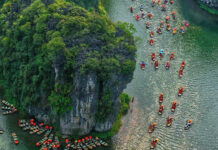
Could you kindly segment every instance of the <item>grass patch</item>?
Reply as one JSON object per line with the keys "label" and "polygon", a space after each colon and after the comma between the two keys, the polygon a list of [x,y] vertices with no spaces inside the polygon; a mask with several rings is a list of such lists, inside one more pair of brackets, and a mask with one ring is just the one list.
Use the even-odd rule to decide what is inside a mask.
{"label": "grass patch", "polygon": [[111,129],[111,130],[104,132],[92,132],[91,135],[94,136],[99,137],[104,139],[109,138],[110,138],[116,134],[119,130],[122,125],[122,117],[127,114],[128,110],[130,107],[129,103],[131,99],[131,97],[126,93],[122,93],[120,96],[121,103],[121,107],[119,113],[113,126]]}

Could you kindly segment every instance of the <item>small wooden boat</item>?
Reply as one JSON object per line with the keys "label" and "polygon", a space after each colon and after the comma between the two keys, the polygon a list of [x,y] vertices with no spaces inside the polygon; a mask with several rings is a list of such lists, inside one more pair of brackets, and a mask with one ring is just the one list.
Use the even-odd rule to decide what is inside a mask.
{"label": "small wooden boat", "polygon": [[17,144],[15,145],[19,144],[19,141],[17,136],[16,133],[12,133],[12,137],[14,142],[14,144]]}
{"label": "small wooden boat", "polygon": [[5,106],[7,107],[3,106],[0,108],[3,110],[11,110],[13,108],[9,107]]}
{"label": "small wooden boat", "polygon": [[1,128],[0,130],[0,134],[3,134],[4,132]]}
{"label": "small wooden boat", "polygon": [[154,130],[154,126],[152,125],[150,125],[148,131],[150,133],[152,133]]}

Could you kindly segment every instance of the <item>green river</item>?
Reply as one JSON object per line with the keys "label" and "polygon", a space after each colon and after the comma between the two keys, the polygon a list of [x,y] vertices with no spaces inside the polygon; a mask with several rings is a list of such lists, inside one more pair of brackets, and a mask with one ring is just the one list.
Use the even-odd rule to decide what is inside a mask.
{"label": "green river", "polygon": [[[137,44],[137,65],[132,82],[127,85],[126,92],[135,97],[135,101],[132,107],[133,111],[123,118],[123,125],[119,132],[112,140],[114,142],[112,149],[125,150],[145,150],[149,149],[150,143],[152,138],[159,137],[159,142],[156,148],[158,150],[218,150],[218,91],[218,16],[212,16],[200,9],[194,1],[190,0],[175,0],[173,5],[168,4],[167,11],[162,13],[160,5],[156,5],[155,7],[151,7],[151,0],[135,0],[133,3],[132,0],[107,0],[106,5],[109,16],[114,22],[119,21],[133,23],[137,31],[134,36],[141,38]],[[0,109],[0,127],[6,131],[6,134],[0,135],[0,150],[38,150],[35,146],[37,139],[34,139],[29,135],[19,129],[17,123],[18,115],[3,116]],[[170,32],[163,30],[163,35],[155,35],[155,45],[149,46],[149,31],[155,31],[159,25],[160,21],[164,19],[174,9],[177,14],[177,19],[170,21],[171,25],[179,29],[185,20],[189,21],[190,25],[183,36],[180,32],[175,35]],[[141,4],[144,6],[145,12],[152,12],[154,16],[151,21],[151,29],[146,29],[145,24],[148,20],[148,18],[136,22],[135,16]],[[156,54],[163,48],[165,52],[164,58],[160,62],[159,69],[155,71],[151,57],[151,55],[154,51]],[[165,93],[164,100],[165,109],[162,116],[157,115],[159,104],[158,99],[161,92]],[[169,60],[169,54],[175,50],[175,60],[171,61],[171,68],[167,71],[163,65]],[[10,133],[14,131],[17,133],[21,142],[17,147],[13,144]],[[178,72],[180,65],[184,59],[187,64],[185,69],[183,78],[179,79]],[[194,123],[190,130],[184,132],[184,124],[187,119],[192,119]],[[157,129],[151,134],[147,132],[149,124],[154,122],[158,123]],[[166,118],[169,116],[174,116],[174,122],[170,128],[166,128]],[[176,99],[179,104],[174,114],[170,112],[171,103]],[[184,86],[186,90],[181,98],[177,96],[179,86]],[[141,70],[140,65],[141,61],[145,61],[147,65],[144,71]],[[132,4],[134,8],[134,14],[130,13],[129,8]]]}

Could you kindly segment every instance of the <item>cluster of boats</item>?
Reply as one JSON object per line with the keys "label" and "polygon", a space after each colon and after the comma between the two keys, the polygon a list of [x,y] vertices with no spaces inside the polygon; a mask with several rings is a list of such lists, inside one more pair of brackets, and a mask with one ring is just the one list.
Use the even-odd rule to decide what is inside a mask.
{"label": "cluster of boats", "polygon": [[107,147],[108,145],[107,143],[97,137],[94,138],[91,136],[87,137],[81,139],[73,141],[75,142],[70,142],[69,139],[66,139],[66,144],[68,145],[66,145],[64,150],[72,150],[70,149],[77,150],[87,150],[91,149],[90,150],[100,146],[104,146]]}
{"label": "cluster of boats", "polygon": [[21,127],[24,131],[28,131],[31,135],[33,134],[40,135],[44,133],[45,133],[42,139],[36,143],[36,146],[39,147],[41,146],[40,150],[48,150],[50,149],[57,150],[60,146],[59,138],[53,133],[53,127],[51,126],[46,125],[43,123],[38,122],[34,119],[29,119],[31,120],[19,120],[18,123],[19,127]]}
{"label": "cluster of boats", "polygon": [[5,111],[1,113],[4,115],[12,114],[18,111],[13,105],[14,104],[11,104],[5,100],[0,101],[2,102],[2,104],[1,109]]}
{"label": "cluster of boats", "polygon": [[[165,21],[163,20],[160,21],[160,26],[158,26],[157,30],[157,34],[162,34],[162,31],[165,26],[167,31],[172,31],[173,35],[177,33],[177,28],[173,28],[171,29],[170,21],[171,19],[171,15],[173,20],[176,20],[176,12],[172,10],[171,14],[165,17]],[[166,11],[167,5],[168,3],[173,4],[174,2],[173,0],[167,1],[169,0],[163,0],[163,4],[161,0],[152,0],[152,7],[158,5],[156,4],[161,5],[161,9],[162,11]],[[164,99],[164,95],[162,92],[159,97],[159,102],[160,104],[158,112],[159,115],[162,115],[164,111],[165,107],[163,104]],[[142,5],[141,4],[140,9],[141,12],[136,14],[136,19],[138,22],[140,18],[145,19],[146,18],[146,14]],[[159,68],[159,62],[156,58],[156,54],[152,53],[151,59],[154,63],[154,68],[157,69]],[[151,46],[155,44],[155,39],[154,41],[155,34],[152,30],[150,33],[150,38],[149,42]],[[172,124],[174,119],[173,116],[169,116],[166,121],[166,127],[170,127]],[[157,127],[157,123],[155,122],[149,126],[148,131],[150,133],[152,133],[155,129]],[[185,66],[185,61],[183,61],[180,68],[179,73],[179,75],[180,79],[183,75],[183,73]],[[157,143],[158,143],[159,138],[156,138],[151,141],[150,148],[153,149],[155,148]],[[189,26],[189,22],[185,21],[183,26],[181,26],[180,30],[183,35],[185,32],[185,28]],[[175,112],[176,108],[178,105],[177,101],[174,101],[171,106],[171,112]],[[191,127],[192,123],[192,120],[187,120],[184,129],[187,130]],[[180,87],[178,90],[178,96],[181,97],[184,91],[184,87]],[[164,55],[164,53],[163,49],[161,49],[159,54],[158,54],[160,59],[162,59]],[[167,70],[171,67],[170,61],[167,61],[165,65],[166,70]],[[149,13],[148,11],[147,16],[151,21],[153,17],[153,15],[150,11]],[[169,60],[174,60],[175,58],[175,54],[173,51],[170,56]],[[144,70],[146,65],[146,64],[143,60],[141,64],[141,69]],[[151,22],[147,21],[149,22],[146,22],[146,27],[148,30],[151,26]],[[134,13],[132,5],[130,8],[131,13]]]}
{"label": "cluster of boats", "polygon": [[[165,23],[162,19],[160,22],[160,26],[158,27],[156,32],[159,34],[162,34],[162,30],[166,23],[166,30],[168,31],[172,31],[173,34],[176,34],[178,30],[175,26],[175,28],[171,28],[171,26],[170,22],[171,18],[170,15],[171,15],[173,20],[176,20],[176,12],[174,11],[172,11],[171,14],[165,17]],[[146,11],[145,13],[144,8],[142,4],[140,7],[140,11],[142,12],[136,14],[136,20],[138,21],[141,19],[139,18],[145,19],[146,17],[147,16],[150,21],[151,19],[152,21],[153,16],[152,12],[147,12],[147,15],[146,15]],[[161,9],[162,11],[166,11],[167,6],[168,2],[168,0],[164,0],[162,5],[162,1],[160,0],[158,0],[158,3],[156,0],[152,0],[152,7],[153,7],[157,4],[161,5]],[[185,28],[189,26],[189,22],[185,21],[183,26],[180,27],[180,31],[183,35],[185,32]],[[149,42],[150,42],[150,45],[154,45],[155,44],[155,40],[153,39],[154,35],[154,32],[150,32],[150,36],[151,38]],[[144,23],[146,24],[146,28],[149,29],[151,26],[151,22],[147,21],[149,22]],[[130,12],[133,13],[134,11],[134,9],[131,5],[130,7]],[[174,4],[172,3],[170,2],[170,4]]]}

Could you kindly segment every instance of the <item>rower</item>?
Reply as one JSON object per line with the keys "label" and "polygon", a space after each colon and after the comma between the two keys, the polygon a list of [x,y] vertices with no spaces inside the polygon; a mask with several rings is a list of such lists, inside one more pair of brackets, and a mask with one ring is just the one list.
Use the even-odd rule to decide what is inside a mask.
{"label": "rower", "polygon": [[175,2],[172,0],[170,0],[170,4],[173,4]]}
{"label": "rower", "polygon": [[133,7],[131,5],[130,10],[130,12],[133,13]]}
{"label": "rower", "polygon": [[159,97],[159,102],[161,102],[162,103],[164,99],[164,94],[162,92]]}
{"label": "rower", "polygon": [[148,17],[150,19],[152,19],[153,16],[152,13],[149,12]]}
{"label": "rower", "polygon": [[162,105],[164,104],[160,105],[159,110],[159,114],[163,114],[162,113],[164,109],[164,105]]}
{"label": "rower", "polygon": [[165,0],[164,3],[167,4],[168,2],[168,0]]}
{"label": "rower", "polygon": [[158,35],[159,34],[162,34],[160,26],[157,30]]}
{"label": "rower", "polygon": [[152,7],[154,7],[156,3],[156,0],[152,0]]}
{"label": "rower", "polygon": [[170,24],[167,24],[167,30],[170,31],[171,27],[170,28]]}
{"label": "rower", "polygon": [[166,23],[169,23],[170,17],[171,16],[166,16],[165,19],[166,19]]}
{"label": "rower", "polygon": [[175,11],[171,11],[173,12],[171,13],[174,20],[176,19],[176,12]]}
{"label": "rower", "polygon": [[156,69],[158,68],[159,64],[158,63],[158,59],[157,61],[156,59],[154,64]]}
{"label": "rower", "polygon": [[171,60],[175,59],[174,54],[175,56],[175,52],[173,52],[170,57],[170,61]]}
{"label": "rower", "polygon": [[150,22],[146,22],[146,28],[150,28],[151,23]]}
{"label": "rower", "polygon": [[176,108],[177,104],[177,103],[178,102],[174,101],[171,108],[173,112]]}
{"label": "rower", "polygon": [[154,32],[150,32],[150,36],[151,38],[154,37]]}
{"label": "rower", "polygon": [[136,20],[138,21],[140,18],[139,14],[136,15]]}
{"label": "rower", "polygon": [[162,6],[162,11],[166,11],[166,5],[164,3]]}
{"label": "rower", "polygon": [[168,60],[166,63],[166,68],[168,69],[170,66],[170,62]]}
{"label": "rower", "polygon": [[162,58],[164,53],[164,50],[162,48],[160,51],[159,57]]}
{"label": "rower", "polygon": [[156,57],[155,54],[156,53],[152,53],[152,59],[154,62]]}
{"label": "rower", "polygon": [[142,12],[144,8],[141,4],[140,9]]}
{"label": "rower", "polygon": [[182,26],[181,29],[181,33],[184,34],[185,33],[184,26]]}
{"label": "rower", "polygon": [[158,4],[160,5],[162,3],[161,0],[158,0]]}
{"label": "rower", "polygon": [[167,123],[170,124],[171,124],[173,120],[173,115],[172,117],[168,118],[170,117],[167,118]]}
{"label": "rower", "polygon": [[154,40],[152,39],[150,39],[150,45],[154,45]]}
{"label": "rower", "polygon": [[144,10],[141,14],[141,16],[144,20],[145,16],[145,14]]}
{"label": "rower", "polygon": [[164,26],[164,21],[162,19],[160,22],[160,27],[163,28]]}

